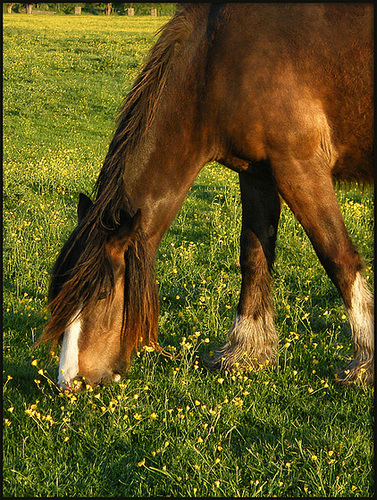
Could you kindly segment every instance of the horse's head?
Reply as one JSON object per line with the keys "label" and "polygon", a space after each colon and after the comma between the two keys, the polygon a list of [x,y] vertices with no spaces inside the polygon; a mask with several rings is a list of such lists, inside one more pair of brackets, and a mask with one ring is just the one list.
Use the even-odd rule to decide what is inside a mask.
{"label": "horse's head", "polygon": [[119,209],[112,214],[111,220],[105,216],[98,224],[97,208],[87,196],[80,194],[78,209],[78,224],[59,254],[53,269],[49,293],[49,302],[51,313],[51,318],[40,341],[51,340],[53,344],[62,338],[62,346],[60,358],[58,384],[63,389],[72,389],[75,380],[84,380],[90,384],[113,379],[117,380],[128,364],[133,350],[143,343],[152,340],[145,302],[148,297],[148,284],[144,275],[148,274],[147,257],[141,238],[140,222],[141,218],[140,211],[131,216],[126,209]]}

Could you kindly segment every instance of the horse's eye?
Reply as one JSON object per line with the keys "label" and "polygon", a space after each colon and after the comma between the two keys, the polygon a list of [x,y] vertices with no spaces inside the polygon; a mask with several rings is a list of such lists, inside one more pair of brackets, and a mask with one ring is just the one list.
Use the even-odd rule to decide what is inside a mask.
{"label": "horse's eye", "polygon": [[98,299],[101,300],[105,299],[106,298],[110,295],[110,291],[105,291],[107,290],[103,291],[99,294]]}

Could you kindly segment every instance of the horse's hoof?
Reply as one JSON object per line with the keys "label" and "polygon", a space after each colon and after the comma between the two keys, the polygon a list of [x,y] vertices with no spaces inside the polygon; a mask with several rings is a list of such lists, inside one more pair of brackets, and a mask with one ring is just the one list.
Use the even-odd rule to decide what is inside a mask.
{"label": "horse's hoof", "polygon": [[220,358],[216,358],[213,356],[208,355],[204,355],[200,357],[200,359],[203,365],[207,370],[211,372],[219,371],[222,369],[221,356]]}
{"label": "horse's hoof", "polygon": [[359,385],[363,385],[374,386],[374,367],[370,366],[366,368],[362,367],[356,367],[348,368],[348,366],[336,373],[336,381],[344,385],[352,385],[350,384]]}

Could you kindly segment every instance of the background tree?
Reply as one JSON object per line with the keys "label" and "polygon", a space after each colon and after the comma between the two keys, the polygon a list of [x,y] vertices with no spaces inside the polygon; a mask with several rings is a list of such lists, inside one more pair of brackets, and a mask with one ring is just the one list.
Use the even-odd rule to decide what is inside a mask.
{"label": "background tree", "polygon": [[[130,7],[134,9],[134,16],[151,15],[151,10],[156,9],[158,15],[164,15],[168,16],[173,15],[176,9],[176,3],[146,3],[142,2],[138,3],[112,2],[88,2],[78,3],[64,2],[44,3],[38,4],[38,11],[39,10],[53,12],[60,14],[67,15],[74,14],[75,6],[80,6],[82,13],[96,15],[109,15],[109,8],[112,15],[127,15]],[[3,12],[10,12],[8,6],[12,4],[11,11],[15,13],[25,12],[27,4],[30,9],[37,4],[32,4],[7,2],[3,4]]]}

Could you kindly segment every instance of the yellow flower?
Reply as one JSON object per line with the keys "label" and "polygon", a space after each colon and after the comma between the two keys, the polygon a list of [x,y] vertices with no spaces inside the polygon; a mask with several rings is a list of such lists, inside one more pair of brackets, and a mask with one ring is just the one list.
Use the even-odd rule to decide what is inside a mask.
{"label": "yellow flower", "polygon": [[10,426],[11,425],[11,421],[9,419],[5,418],[4,421],[7,426]]}
{"label": "yellow flower", "polygon": [[36,366],[37,366],[38,361],[39,360],[35,359],[31,362],[31,365]]}
{"label": "yellow flower", "polygon": [[135,412],[134,417],[136,420],[141,420],[142,416],[141,414],[136,413]]}
{"label": "yellow flower", "polygon": [[145,458],[144,458],[139,462],[136,464],[140,467],[142,467],[145,463]]}
{"label": "yellow flower", "polygon": [[154,411],[150,416],[151,419],[157,419],[157,415]]}
{"label": "yellow flower", "polygon": [[240,397],[236,397],[231,401],[233,402],[235,406],[241,406],[243,405],[243,401]]}
{"label": "yellow flower", "polygon": [[154,352],[155,350],[155,348],[151,346],[144,346],[143,350],[145,350],[147,352]]}
{"label": "yellow flower", "polygon": [[69,440],[69,436],[66,436],[63,441],[66,442]]}
{"label": "yellow flower", "polygon": [[215,461],[216,465],[217,464],[221,461],[220,458],[216,458]]}
{"label": "yellow flower", "polygon": [[14,407],[10,407],[6,410],[9,411],[11,414],[14,410]]}
{"label": "yellow flower", "polygon": [[43,375],[44,374],[44,370],[43,369],[39,369],[41,370],[38,370],[38,374]]}
{"label": "yellow flower", "polygon": [[318,459],[319,458],[315,455],[312,455],[311,458],[312,461],[317,461]]}
{"label": "yellow flower", "polygon": [[218,480],[214,482],[214,485],[218,488],[220,485],[220,481]]}
{"label": "yellow flower", "polygon": [[222,384],[224,381],[224,379],[222,378],[220,378],[217,380],[219,384]]}

